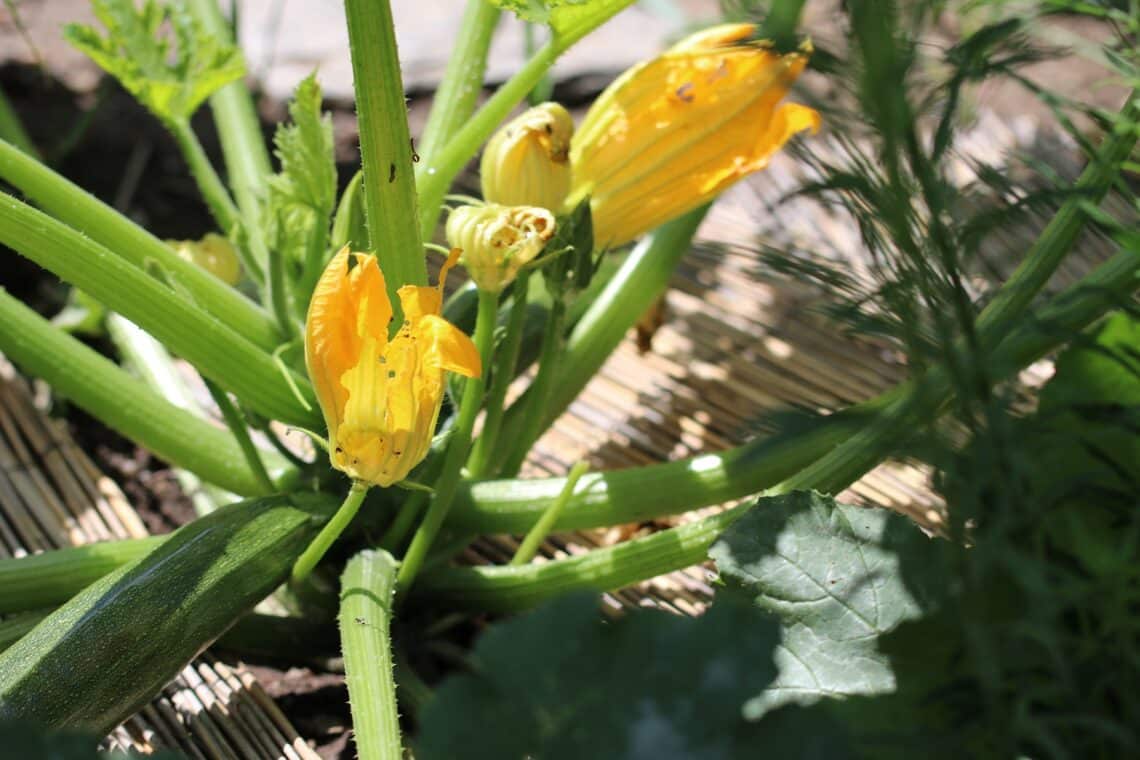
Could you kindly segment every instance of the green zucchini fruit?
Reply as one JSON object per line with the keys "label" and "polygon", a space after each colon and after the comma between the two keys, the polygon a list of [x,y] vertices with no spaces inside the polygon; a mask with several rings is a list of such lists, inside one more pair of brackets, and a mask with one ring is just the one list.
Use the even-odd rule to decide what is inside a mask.
{"label": "green zucchini fruit", "polygon": [[319,495],[288,495],[237,502],[181,528],[152,552],[104,576],[43,620],[39,625],[0,655],[0,722],[17,721],[38,724],[51,731],[70,730],[104,735],[146,703],[196,655],[288,577],[291,566],[330,515],[336,503]]}

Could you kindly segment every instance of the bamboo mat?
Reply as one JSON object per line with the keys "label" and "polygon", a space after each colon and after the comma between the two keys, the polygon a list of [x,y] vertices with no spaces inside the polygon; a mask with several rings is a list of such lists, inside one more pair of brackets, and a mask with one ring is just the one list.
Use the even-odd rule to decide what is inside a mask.
{"label": "bamboo mat", "polygon": [[[20,557],[31,553],[104,540],[146,537],[146,529],[115,483],[100,471],[70,437],[62,424],[47,417],[41,410],[28,383],[0,355],[0,557]],[[104,742],[104,748],[150,754],[159,749],[171,749],[198,760],[312,760],[316,757],[250,673],[239,667],[228,666],[206,653],[190,664],[146,707],[115,730]]]}

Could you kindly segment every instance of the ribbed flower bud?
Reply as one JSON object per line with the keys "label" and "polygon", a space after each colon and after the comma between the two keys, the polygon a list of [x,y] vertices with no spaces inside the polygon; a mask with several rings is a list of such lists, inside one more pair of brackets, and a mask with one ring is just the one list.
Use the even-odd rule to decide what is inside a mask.
{"label": "ribbed flower bud", "polygon": [[241,279],[241,269],[239,259],[235,248],[227,238],[215,233],[209,233],[200,240],[167,240],[166,242],[176,253],[182,259],[196,264],[227,284],[234,285]]}
{"label": "ribbed flower bud", "polygon": [[483,197],[487,202],[510,206],[535,206],[554,211],[559,210],[570,189],[571,176],[568,155],[574,128],[572,117],[564,107],[555,103],[545,103],[528,110],[498,130],[486,146],[480,165]]}
{"label": "ribbed flower bud", "polygon": [[521,268],[534,259],[553,235],[555,230],[555,218],[547,209],[538,207],[485,204],[458,207],[450,213],[446,226],[446,235],[449,245],[463,251],[460,261],[468,270],[477,286],[482,290],[497,293],[513,281]]}
{"label": "ribbed flower bud", "polygon": [[821,120],[815,110],[795,103],[779,104],[806,64],[811,47],[783,55],[764,42],[751,41],[756,28],[750,24],[719,25],[688,37],[658,57],[629,69],[598,97],[573,137],[570,158],[573,171],[573,185],[567,207],[589,196],[596,244],[618,246],[708,201],[739,179],[763,168],[784,143],[801,130],[817,130]]}

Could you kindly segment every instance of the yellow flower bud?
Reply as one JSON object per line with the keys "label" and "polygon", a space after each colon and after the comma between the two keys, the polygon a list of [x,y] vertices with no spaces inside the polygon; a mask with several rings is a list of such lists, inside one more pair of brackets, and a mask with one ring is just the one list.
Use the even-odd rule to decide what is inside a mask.
{"label": "yellow flower bud", "polygon": [[572,118],[565,108],[555,103],[545,103],[530,109],[499,129],[487,144],[480,165],[483,196],[487,202],[510,206],[535,206],[555,211],[560,208],[569,191],[571,178],[568,155],[574,127]]}
{"label": "yellow flower bud", "polygon": [[316,287],[308,311],[305,340],[307,368],[328,427],[331,465],[357,480],[386,487],[401,480],[424,459],[430,447],[442,401],[445,370],[473,377],[482,374],[480,355],[469,337],[441,317],[442,283],[456,258],[453,254],[441,272],[439,287],[403,286],[398,291],[405,321],[395,336],[389,339],[389,325],[394,316],[384,278],[374,255],[350,252],[346,246],[329,263]]}
{"label": "yellow flower bud", "polygon": [[511,207],[493,204],[460,206],[451,211],[446,224],[446,235],[449,245],[462,251],[460,262],[466,267],[478,288],[488,292],[498,293],[513,281],[521,268],[534,259],[553,235],[555,230],[555,217],[544,208],[523,206]]}
{"label": "yellow flower bud", "polygon": [[176,253],[182,259],[196,264],[227,284],[236,285],[241,278],[241,268],[236,249],[226,237],[215,233],[209,233],[199,241],[189,240],[171,240],[165,241]]}
{"label": "yellow flower bud", "polygon": [[819,130],[819,113],[798,103],[778,104],[806,64],[810,46],[796,53],[780,54],[764,43],[749,41],[755,30],[752,24],[732,24],[714,27],[686,38],[657,58],[637,65],[620,76],[594,103],[572,140],[570,155],[573,180],[567,208],[590,196],[595,238],[598,245],[620,245],[708,201],[742,177],[763,168],[790,137],[805,129]]}

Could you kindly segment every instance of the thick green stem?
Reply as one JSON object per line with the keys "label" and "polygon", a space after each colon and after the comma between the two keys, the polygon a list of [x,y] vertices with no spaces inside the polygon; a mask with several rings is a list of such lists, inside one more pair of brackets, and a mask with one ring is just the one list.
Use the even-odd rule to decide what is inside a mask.
{"label": "thick green stem", "polygon": [[352,715],[354,738],[360,760],[399,760],[403,759],[398,715],[391,643],[389,631],[394,608],[394,594],[397,563],[388,552],[368,550],[356,555],[348,563],[341,580],[339,621],[346,679]]}
{"label": "thick green stem", "polygon": [[[531,606],[557,595],[580,589],[610,590],[701,562],[719,534],[752,506],[744,504],[719,514],[645,537],[574,557],[536,565],[441,569],[425,576],[420,589],[443,598],[449,604],[492,611],[511,611]],[[994,380],[998,380],[1035,361],[1102,316],[1107,311],[1126,303],[1140,286],[1140,249],[1121,252],[1025,322],[991,355]],[[879,462],[875,455],[860,455],[861,450],[882,451],[884,445],[896,443],[905,432],[889,410],[872,424],[856,446],[843,445],[775,490],[818,489],[835,481],[837,469],[853,480],[857,466],[865,472]],[[906,384],[903,399],[918,398],[924,403],[910,408],[915,413],[902,422],[910,426],[926,423],[943,409],[953,390],[949,382],[930,388],[925,377],[923,385]],[[941,404],[925,401],[941,398]],[[893,424],[877,424],[880,419]]]}
{"label": "thick green stem", "polygon": [[341,535],[358,512],[369,489],[369,485],[360,481],[354,481],[346,497],[338,510],[296,561],[292,570],[292,581],[299,582],[308,576],[336,540]]}
{"label": "thick green stem", "polygon": [[524,538],[509,564],[515,566],[527,564],[534,557],[542,543],[550,533],[553,526],[561,514],[573,493],[578,481],[588,471],[588,464],[584,462],[577,462],[571,469],[567,476],[565,486],[561,494],[546,511]]}
{"label": "thick green stem", "polygon": [[540,50],[485,103],[441,149],[421,162],[415,171],[420,190],[420,233],[425,240],[431,237],[437,223],[443,200],[456,176],[517,104],[521,102],[563,51],[552,42]]}
{"label": "thick green stem", "polygon": [[550,425],[544,423],[551,396],[563,362],[563,353],[565,342],[564,330],[566,307],[561,298],[555,298],[548,317],[536,374],[524,397],[517,402],[519,409],[516,413],[521,422],[505,439],[510,441],[509,454],[492,469],[498,474],[512,476],[517,474],[532,446]]}
{"label": "thick green stem", "polygon": [[402,593],[410,588],[452,504],[461,475],[461,470],[469,452],[472,430],[484,397],[485,385],[484,378],[490,365],[494,327],[496,322],[498,294],[480,290],[474,342],[480,354],[482,370],[480,376],[467,379],[465,384],[458,414],[448,445],[440,475],[435,484],[435,491],[428,509],[412,540],[400,570],[398,584]]}
{"label": "thick green stem", "polygon": [[[267,495],[267,489],[248,466],[233,436],[190,413],[173,405],[109,360],[53,326],[4,291],[0,290],[0,350],[29,373],[45,380],[58,392],[124,435],[167,461],[196,473],[203,478],[240,495]],[[275,472],[278,489],[295,482],[298,472],[288,466]]]}
{"label": "thick green stem", "polygon": [[413,154],[407,119],[407,112],[389,0],[346,0],[345,4],[351,50],[364,180],[364,204],[371,243],[384,273],[392,303],[399,303],[395,290],[404,284],[424,285],[427,281],[426,263],[419,230]]}
{"label": "thick green stem", "polygon": [[421,234],[426,239],[430,237],[437,222],[442,202],[456,176],[507,116],[541,80],[558,57],[584,36],[631,4],[632,0],[598,0],[587,5],[558,9],[553,38],[542,48],[483,105],[447,143],[443,148],[419,164],[416,175],[420,190]]}
{"label": "thick green stem", "polygon": [[605,591],[619,588],[701,562],[706,558],[709,547],[722,532],[751,505],[741,505],[731,510],[678,527],[573,557],[535,564],[441,569],[426,575],[419,590],[453,607],[499,612],[507,612],[529,608],[554,597],[580,590]]}
{"label": "thick green stem", "polygon": [[533,409],[528,401],[529,391],[507,411],[504,426],[504,439],[515,441],[527,425],[541,431],[549,427],[583,389],[621,342],[629,330],[666,290],[680,260],[690,249],[692,239],[708,211],[707,204],[661,226],[638,244],[576,324],[567,341],[559,363],[559,370],[539,419],[533,419]]}
{"label": "thick green stem", "polygon": [[79,591],[118,567],[146,555],[168,537],[156,536],[139,539],[104,542],[56,550],[16,559],[0,559],[0,614],[8,614],[54,606],[64,603]]}
{"label": "thick green stem", "polygon": [[33,158],[0,141],[0,177],[21,191],[25,196],[57,219],[107,248],[139,269],[156,268],[179,289],[185,291],[194,302],[263,350],[271,351],[280,343],[280,335],[268,315],[254,303],[198,266],[182,259],[166,244],[115,210]]}
{"label": "thick green stem", "polygon": [[[266,180],[272,173],[269,155],[252,98],[244,82],[237,81],[224,86],[211,96],[210,104],[222,146],[228,180],[247,230],[256,230],[259,223],[261,200]],[[187,0],[191,12],[205,30],[224,43],[233,44],[233,35],[215,0]],[[264,257],[265,250],[253,250],[254,257]],[[266,268],[266,258],[260,258],[258,262],[261,268]]]}
{"label": "thick green stem", "polygon": [[436,154],[466,122],[474,111],[482,86],[490,44],[501,13],[499,8],[486,0],[468,0],[459,28],[459,32],[441,83],[433,97],[431,110],[420,140],[419,151],[422,160],[429,163]]}
{"label": "thick green stem", "polygon": [[315,403],[310,385],[300,377],[292,378],[310,407],[307,411],[271,357],[168,286],[115,255],[102,246],[48,216],[8,196],[0,195],[0,241],[101,301],[151,333],[174,352],[192,363],[206,376],[235,393],[249,407],[266,417],[306,427],[313,426]]}
{"label": "thick green stem", "polygon": [[[237,208],[201,145],[188,120],[175,120],[167,123],[197,184],[205,202],[219,228],[223,234],[230,235],[238,221],[239,213]],[[261,273],[256,264],[247,258],[242,261],[251,277],[256,280],[261,280]]]}
{"label": "thick green stem", "polygon": [[491,458],[495,450],[503,420],[505,400],[508,389],[515,377],[527,312],[527,303],[531,273],[524,269],[516,278],[512,291],[513,302],[506,326],[505,335],[497,352],[486,402],[486,412],[483,427],[473,446],[467,465],[471,478],[476,479],[488,474],[491,469]]}

